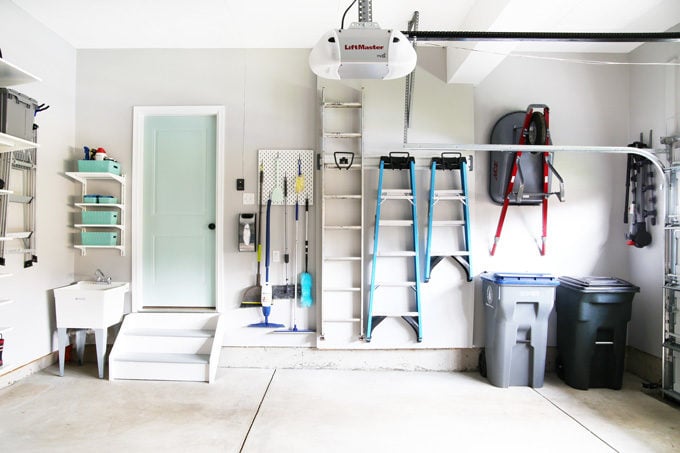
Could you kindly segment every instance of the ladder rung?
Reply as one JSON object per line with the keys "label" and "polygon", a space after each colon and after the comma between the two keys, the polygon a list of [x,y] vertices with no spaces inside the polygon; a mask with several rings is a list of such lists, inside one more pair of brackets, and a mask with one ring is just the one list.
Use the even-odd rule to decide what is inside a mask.
{"label": "ladder rung", "polygon": [[345,194],[335,194],[333,195],[324,195],[325,200],[326,199],[361,199],[362,197],[361,195]]}
{"label": "ladder rung", "polygon": [[321,322],[326,323],[356,323],[361,321],[361,319],[359,318],[333,318],[329,319],[325,319]]}
{"label": "ladder rung", "polygon": [[8,200],[13,203],[29,204],[32,202],[33,198],[32,196],[16,195],[9,195],[9,196]]}
{"label": "ladder rung", "polygon": [[380,226],[411,226],[413,225],[413,221],[411,220],[380,220],[379,223]]}
{"label": "ladder rung", "polygon": [[385,200],[386,199],[391,199],[412,200],[413,198],[411,190],[397,189],[392,189],[390,190],[383,190],[381,194],[381,199]]}
{"label": "ladder rung", "polygon": [[442,221],[432,221],[432,226],[461,226],[465,225],[465,221],[463,220],[444,220]]}
{"label": "ladder rung", "polygon": [[431,253],[430,257],[440,257],[459,256],[470,256],[470,252],[468,251],[450,251],[452,252],[436,253]]}
{"label": "ladder rung", "polygon": [[326,132],[322,135],[327,138],[359,138],[363,135],[359,132]]}
{"label": "ladder rung", "polygon": [[335,256],[331,257],[324,257],[324,261],[361,261],[361,257],[357,256]]}
{"label": "ladder rung", "polygon": [[399,317],[407,316],[410,317],[418,317],[420,316],[418,312],[407,312],[393,313],[377,312],[379,313],[373,312],[372,316]]}
{"label": "ladder rung", "polygon": [[325,228],[323,229],[332,230],[361,230],[361,226],[353,225],[327,225],[323,227]]}
{"label": "ladder rung", "polygon": [[375,286],[390,287],[411,287],[415,286],[415,282],[413,281],[393,281],[391,282],[377,282],[376,281]]}
{"label": "ladder rung", "polygon": [[377,256],[380,257],[412,257],[416,256],[415,251],[392,251],[390,252],[379,252]]}
{"label": "ladder rung", "polygon": [[324,293],[325,292],[359,292],[361,288],[357,287],[338,287],[334,288],[323,288]]}
{"label": "ladder rung", "polygon": [[363,105],[359,102],[325,102],[322,104],[324,108],[361,108]]}
{"label": "ladder rung", "polygon": [[23,239],[28,238],[31,236],[32,232],[15,232],[13,233],[6,233],[5,237],[0,237],[0,241],[6,241],[14,239]]}

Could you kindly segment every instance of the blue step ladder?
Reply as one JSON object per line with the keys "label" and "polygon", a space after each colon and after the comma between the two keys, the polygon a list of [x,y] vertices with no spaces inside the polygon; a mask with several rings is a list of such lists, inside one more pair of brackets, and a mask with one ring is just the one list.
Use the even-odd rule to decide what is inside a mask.
{"label": "blue step ladder", "polygon": [[[473,281],[473,275],[471,263],[470,242],[470,222],[468,186],[467,179],[468,166],[466,158],[456,152],[443,152],[441,156],[432,158],[431,167],[428,220],[424,281],[428,282],[431,277],[431,273],[434,267],[447,257],[450,257],[465,270],[468,282]],[[433,244],[434,228],[462,228],[462,238],[454,248],[443,248],[439,246],[433,255]],[[462,208],[462,218],[453,220],[434,220],[435,205],[444,201],[459,204]],[[459,172],[460,189],[444,190],[437,190],[435,184],[437,171],[444,171]],[[450,207],[450,212],[457,208]],[[456,179],[453,175],[451,179]]]}
{"label": "blue step ladder", "polygon": [[[406,152],[392,152],[387,156],[381,156],[379,166],[378,195],[375,219],[372,265],[367,321],[366,338],[367,343],[371,341],[373,330],[388,317],[401,317],[416,333],[418,342],[422,342],[421,305],[420,290],[421,278],[419,248],[419,241],[416,194],[415,167],[415,159]],[[411,288],[415,296],[415,310],[402,312],[385,311],[375,312],[374,305],[377,290],[382,287],[404,287]],[[388,281],[376,282],[376,276],[377,263],[379,259],[401,258],[413,258],[413,280],[405,281]],[[412,227],[412,250],[381,252],[379,248],[379,235],[381,227]],[[411,220],[381,220],[381,205],[388,200],[407,201],[411,204]],[[385,169],[390,170],[409,170],[409,189],[383,189],[383,177]],[[382,301],[389,305],[388,300]]]}

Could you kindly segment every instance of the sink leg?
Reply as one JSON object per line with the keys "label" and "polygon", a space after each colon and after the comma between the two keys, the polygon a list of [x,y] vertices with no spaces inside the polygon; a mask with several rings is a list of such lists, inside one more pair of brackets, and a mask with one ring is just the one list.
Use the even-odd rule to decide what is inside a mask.
{"label": "sink leg", "polygon": [[79,329],[75,331],[76,354],[78,359],[78,366],[82,366],[84,362],[84,350],[87,330],[83,329]]}
{"label": "sink leg", "polygon": [[104,358],[106,350],[107,340],[107,329],[105,328],[103,329],[95,329],[95,339],[96,343],[97,359],[99,378],[104,378]]}
{"label": "sink leg", "polygon": [[58,328],[58,338],[59,372],[60,376],[64,376],[65,351],[66,348],[69,343],[69,340],[66,328]]}

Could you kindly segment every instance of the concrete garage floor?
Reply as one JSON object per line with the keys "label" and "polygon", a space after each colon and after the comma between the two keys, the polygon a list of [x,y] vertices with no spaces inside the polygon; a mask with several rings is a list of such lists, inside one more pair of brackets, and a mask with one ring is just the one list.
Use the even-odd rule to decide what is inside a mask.
{"label": "concrete garage floor", "polygon": [[220,369],[215,384],[147,381],[112,381],[97,379],[96,365],[68,366],[62,378],[55,365],[0,390],[0,452],[144,451],[237,452],[412,452],[490,451],[547,452],[607,452],[680,451],[680,409],[642,393],[639,379],[626,374],[624,390],[591,389],[587,391],[572,390],[553,375],[547,375],[544,388],[512,387],[504,390],[490,385],[476,373],[262,369]]}

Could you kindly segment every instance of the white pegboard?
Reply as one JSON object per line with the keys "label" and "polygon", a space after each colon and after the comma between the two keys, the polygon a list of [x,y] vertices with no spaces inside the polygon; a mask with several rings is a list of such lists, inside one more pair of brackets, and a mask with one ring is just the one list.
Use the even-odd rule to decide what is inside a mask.
{"label": "white pegboard", "polygon": [[[287,176],[288,182],[288,205],[295,205],[296,200],[296,196],[299,196],[299,203],[304,204],[307,197],[309,200],[309,204],[313,206],[314,166],[314,150],[258,150],[258,186],[259,184],[259,165],[264,164],[263,200],[268,200],[272,190],[277,184],[283,191],[284,183],[284,177]],[[300,193],[296,195],[296,179],[298,175],[298,161],[300,161],[300,167],[302,175],[304,178],[304,187]],[[276,164],[278,156],[279,174],[279,180],[276,182]],[[274,205],[282,205],[286,202],[285,202],[271,203]]]}

